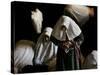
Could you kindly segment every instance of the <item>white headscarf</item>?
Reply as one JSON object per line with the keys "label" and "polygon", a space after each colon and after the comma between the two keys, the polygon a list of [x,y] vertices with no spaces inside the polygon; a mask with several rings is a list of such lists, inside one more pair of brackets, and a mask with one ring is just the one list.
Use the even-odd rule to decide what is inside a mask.
{"label": "white headscarf", "polygon": [[[57,40],[64,41],[66,40],[66,35],[68,38],[68,40],[72,40],[76,37],[80,35],[81,31],[81,29],[79,27],[70,17],[66,16],[61,16],[60,18],[54,27],[52,34],[52,36],[56,38]],[[65,31],[60,28],[64,27],[65,29]]]}
{"label": "white headscarf", "polygon": [[41,33],[42,27],[43,16],[41,11],[38,9],[35,10],[37,11],[32,11],[31,14],[32,12],[31,16],[33,23],[33,25],[36,31],[36,33]]}
{"label": "white headscarf", "polygon": [[69,5],[65,7],[65,13],[68,13],[66,11],[70,12],[71,15],[75,17],[74,18],[78,21],[79,24],[83,25],[85,22],[86,24],[86,22],[89,18],[89,8],[87,6],[79,5]]}
{"label": "white headscarf", "polygon": [[[49,61],[51,59],[56,56],[57,52],[57,47],[54,43],[50,41],[50,37],[52,32],[52,28],[48,27],[46,28],[45,28],[44,32],[41,34],[37,42],[35,49],[36,50],[35,57],[35,64],[43,64],[43,63],[47,64]],[[46,39],[45,41],[46,37],[48,37],[47,41]]]}
{"label": "white headscarf", "polygon": [[31,41],[27,40],[19,40],[21,41],[17,42],[16,47],[14,51],[14,73],[16,73],[20,70],[27,65],[32,65],[32,61],[34,56],[34,52],[32,46],[36,45]]}

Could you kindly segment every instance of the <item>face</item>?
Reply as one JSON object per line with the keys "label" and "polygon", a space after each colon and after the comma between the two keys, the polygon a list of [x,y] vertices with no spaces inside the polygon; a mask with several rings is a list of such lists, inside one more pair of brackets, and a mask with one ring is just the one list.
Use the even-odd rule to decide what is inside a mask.
{"label": "face", "polygon": [[49,40],[49,38],[46,34],[44,40],[47,41]]}
{"label": "face", "polygon": [[64,41],[66,40],[66,27],[65,26],[61,26],[60,34],[60,38]]}

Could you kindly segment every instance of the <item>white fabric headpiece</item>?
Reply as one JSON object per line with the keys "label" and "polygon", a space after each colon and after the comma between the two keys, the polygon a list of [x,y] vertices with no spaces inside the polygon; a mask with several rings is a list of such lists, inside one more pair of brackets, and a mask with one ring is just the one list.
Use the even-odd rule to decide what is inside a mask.
{"label": "white fabric headpiece", "polygon": [[52,28],[48,27],[44,29],[45,34],[44,32],[44,34],[48,36],[49,37],[50,37],[53,30]]}
{"label": "white fabric headpiece", "polygon": [[[80,35],[81,31],[81,30],[77,24],[76,25],[75,21],[73,21],[70,17],[66,16],[61,16],[60,19],[59,19],[54,27],[52,34],[52,36],[56,38],[57,40],[64,41],[66,40],[66,35],[68,38],[68,40],[72,40],[76,37]],[[65,27],[65,31],[60,28]]]}

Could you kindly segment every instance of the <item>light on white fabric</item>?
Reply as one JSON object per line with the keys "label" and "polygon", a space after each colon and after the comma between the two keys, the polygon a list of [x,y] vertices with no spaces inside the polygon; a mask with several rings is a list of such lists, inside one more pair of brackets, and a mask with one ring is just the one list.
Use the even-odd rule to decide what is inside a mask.
{"label": "light on white fabric", "polygon": [[[76,25],[75,21],[73,21],[70,17],[66,16],[61,16],[60,19],[59,19],[54,27],[52,34],[52,36],[54,36],[57,40],[64,41],[66,40],[61,38],[65,38],[64,37],[66,38],[67,35],[68,39],[68,40],[72,40],[76,37],[80,35],[81,31],[81,30],[77,24]],[[66,30],[61,30],[62,26],[64,26]],[[62,32],[64,35],[61,36]]]}
{"label": "light on white fabric", "polygon": [[16,47],[14,51],[14,70],[15,68],[14,72],[18,72],[18,70],[21,70],[24,66],[28,65],[32,65],[32,61],[34,56],[34,51],[32,47],[35,45],[32,41],[26,40],[19,40],[21,41],[17,42]]}
{"label": "light on white fabric", "polygon": [[83,65],[83,68],[92,69],[93,68],[97,68],[97,51],[95,50],[93,50],[86,58]]}
{"label": "light on white fabric", "polygon": [[37,33],[41,33],[42,27],[43,17],[42,12],[38,9],[35,10],[37,11],[31,11],[32,15],[31,16],[34,28],[36,32]]}
{"label": "light on white fabric", "polygon": [[66,10],[67,11],[77,20],[79,24],[84,25],[87,21],[89,18],[89,8],[87,6],[81,5],[67,5],[64,10],[65,10],[65,14],[67,13]]}
{"label": "light on white fabric", "polygon": [[[57,47],[53,42],[49,40],[50,39],[52,31],[52,28],[48,27],[47,26],[44,30],[44,31],[40,36],[36,45],[35,50],[36,50],[35,57],[35,64],[48,64],[49,60],[53,59],[56,55],[57,51]],[[48,36],[49,38],[49,39],[45,41],[42,40],[46,37],[44,36]]]}

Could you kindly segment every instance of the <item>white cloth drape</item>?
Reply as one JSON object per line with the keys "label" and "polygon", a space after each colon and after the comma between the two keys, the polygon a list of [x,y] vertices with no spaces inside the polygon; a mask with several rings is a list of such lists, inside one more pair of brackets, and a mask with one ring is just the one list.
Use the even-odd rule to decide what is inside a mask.
{"label": "white cloth drape", "polygon": [[31,14],[32,12],[31,16],[34,28],[35,28],[36,32],[37,33],[41,33],[42,27],[43,16],[42,12],[38,9],[35,10],[37,11],[32,11]]}
{"label": "white cloth drape", "polygon": [[95,50],[93,50],[86,58],[84,62],[83,67],[85,69],[90,69],[97,68],[97,51]]}
{"label": "white cloth drape", "polygon": [[[49,27],[48,26],[40,36],[37,42],[35,49],[36,50],[35,57],[35,64],[47,64],[49,61],[50,60],[54,57],[56,56],[57,52],[57,47],[51,40],[50,42],[51,31],[52,33],[52,28]],[[48,40],[45,40],[47,36]]]}
{"label": "white cloth drape", "polygon": [[24,66],[28,65],[32,65],[32,61],[34,56],[34,51],[32,47],[34,47],[35,44],[31,41],[27,40],[20,40],[20,41],[16,43],[16,47],[14,51],[14,71],[15,73],[22,69]]}
{"label": "white cloth drape", "polygon": [[[68,38],[68,40],[72,40],[76,37],[80,35],[81,31],[81,29],[79,27],[70,17],[66,16],[61,16],[60,18],[54,27],[52,34],[52,36],[56,38],[57,40],[64,41],[66,40],[66,35]],[[60,28],[64,27],[65,29],[65,31]]]}
{"label": "white cloth drape", "polygon": [[66,11],[70,12],[71,15],[75,17],[74,18],[78,21],[79,24],[83,25],[85,22],[86,24],[86,22],[89,18],[89,8],[87,6],[79,5],[69,5],[65,7],[65,13],[68,13]]}

